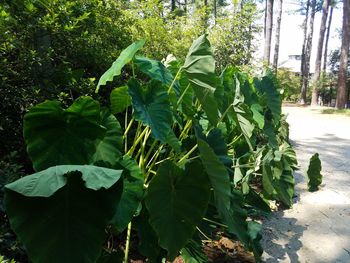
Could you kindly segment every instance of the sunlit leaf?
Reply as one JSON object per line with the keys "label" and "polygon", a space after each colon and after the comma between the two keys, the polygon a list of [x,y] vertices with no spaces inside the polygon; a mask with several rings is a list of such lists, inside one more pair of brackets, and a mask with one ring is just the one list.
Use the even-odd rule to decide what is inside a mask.
{"label": "sunlit leaf", "polygon": [[99,90],[100,86],[101,86],[105,85],[108,81],[112,81],[114,77],[118,76],[121,74],[121,70],[125,65],[131,61],[139,49],[140,50],[143,46],[146,40],[142,40],[135,42],[122,51],[120,55],[112,65],[100,78],[96,89],[96,94]]}
{"label": "sunlit leaf", "polygon": [[193,43],[187,55],[185,63],[183,66],[183,69],[186,73],[196,96],[200,102],[210,122],[214,125],[216,125],[218,120],[218,106],[216,100],[214,96],[215,89],[218,83],[218,78],[215,73],[215,62],[209,41],[205,35],[203,35],[196,39]]}

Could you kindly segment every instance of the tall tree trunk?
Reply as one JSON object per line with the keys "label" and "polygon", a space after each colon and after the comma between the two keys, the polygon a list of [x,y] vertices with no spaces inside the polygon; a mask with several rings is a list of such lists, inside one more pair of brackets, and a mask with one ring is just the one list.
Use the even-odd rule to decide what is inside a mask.
{"label": "tall tree trunk", "polygon": [[348,93],[347,92],[346,81],[347,83],[347,75],[348,57],[349,49],[350,27],[350,0],[343,0],[343,17],[342,36],[342,40],[340,60],[338,78],[338,87],[337,92],[336,103],[335,107],[338,109],[342,109],[345,108]]}
{"label": "tall tree trunk", "polygon": [[214,19],[214,24],[216,24],[217,16],[217,0],[213,0],[213,5]]}
{"label": "tall tree trunk", "polygon": [[313,105],[317,105],[318,103],[318,93],[320,78],[321,69],[322,53],[326,29],[326,25],[328,13],[328,9],[330,0],[324,0],[322,8],[322,14],[318,44],[316,57],[315,64],[315,70],[313,78],[313,82],[312,99],[311,104]]}
{"label": "tall tree trunk", "polygon": [[265,35],[264,54],[264,62],[268,64],[269,66],[270,62],[271,42],[272,35],[273,15],[273,0],[266,0],[267,2],[266,11],[266,21],[265,28],[266,26]]}
{"label": "tall tree trunk", "polygon": [[278,0],[278,4],[277,19],[276,27],[275,42],[274,54],[273,63],[273,67],[276,72],[277,72],[278,62],[279,54],[280,36],[281,21],[282,15],[282,8],[283,0]]}
{"label": "tall tree trunk", "polygon": [[302,78],[301,99],[300,103],[305,105],[306,101],[306,98],[309,81],[310,61],[312,46],[313,31],[314,25],[314,21],[316,4],[316,0],[312,0],[311,5],[311,14],[309,22],[309,31],[306,42],[304,56],[305,56],[305,60],[302,73]]}
{"label": "tall tree trunk", "polygon": [[327,30],[326,35],[324,51],[323,71],[324,72],[326,72],[327,65],[328,53],[328,45],[330,33],[331,24],[332,22],[333,11],[333,7],[334,6],[330,5],[330,10],[329,14]]}
{"label": "tall tree trunk", "polygon": [[301,95],[300,104],[306,104],[306,91],[307,91],[303,85],[304,81],[305,64],[305,53],[307,42],[307,33],[308,23],[310,4],[310,0],[307,1],[306,10],[305,19],[303,23],[303,33],[304,37],[302,49],[301,60],[301,79],[300,77],[301,83],[300,82],[301,90]]}
{"label": "tall tree trunk", "polygon": [[171,12],[175,11],[176,7],[176,0],[171,0]]}

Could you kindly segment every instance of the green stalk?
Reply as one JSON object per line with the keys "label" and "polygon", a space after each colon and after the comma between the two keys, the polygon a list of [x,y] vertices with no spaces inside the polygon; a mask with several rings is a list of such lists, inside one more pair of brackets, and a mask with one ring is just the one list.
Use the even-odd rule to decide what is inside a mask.
{"label": "green stalk", "polygon": [[127,155],[132,156],[133,153],[136,147],[140,142],[143,138],[146,133],[147,133],[149,129],[150,128],[146,127],[139,136],[135,136],[135,140],[136,139],[133,144],[129,151],[128,150]]}
{"label": "green stalk", "polygon": [[156,140],[154,140],[144,159],[144,162],[147,163],[148,159],[152,152],[158,141]]}
{"label": "green stalk", "polygon": [[184,128],[181,133],[179,137],[180,140],[184,139],[187,134],[188,134],[188,130],[190,129],[192,124],[192,120],[188,120],[185,125]]}
{"label": "green stalk", "polygon": [[125,246],[125,250],[124,261],[122,262],[127,263],[128,263],[128,257],[130,245],[131,235],[131,228],[132,224],[133,223],[129,222],[127,230],[127,237]]}
{"label": "green stalk", "polygon": [[168,94],[169,94],[177,79],[182,70],[182,67],[180,67],[173,80],[171,84],[168,89]]}
{"label": "green stalk", "polygon": [[232,106],[232,104],[230,104],[220,118],[217,124],[217,126],[221,123],[228,112]]}
{"label": "green stalk", "polygon": [[186,153],[187,154],[183,156],[178,162],[179,163],[180,163],[185,160],[197,149],[198,145],[196,144],[191,150]]}
{"label": "green stalk", "polygon": [[129,123],[128,122],[128,126],[125,128],[125,131],[123,137],[125,138],[127,135],[129,131],[130,130],[133,123],[135,119],[133,118],[135,117],[132,117]]}
{"label": "green stalk", "polygon": [[213,224],[215,224],[219,226],[221,226],[227,228],[228,228],[228,226],[218,222],[211,220],[207,218],[203,218],[203,220]]}
{"label": "green stalk", "polygon": [[176,107],[177,109],[180,104],[183,98],[190,86],[190,84],[188,84],[184,91],[181,95],[177,103]]}
{"label": "green stalk", "polygon": [[151,130],[149,130],[146,132],[146,136],[145,134],[144,139],[141,145],[141,149],[140,147],[141,152],[139,164],[139,166],[142,172],[144,171],[144,165],[145,161],[144,156],[145,158],[144,154],[144,150],[145,150],[146,143],[150,134],[151,134]]}
{"label": "green stalk", "polygon": [[125,135],[125,132],[123,136],[124,140],[124,151],[126,154],[127,150],[127,132],[128,124],[127,126],[128,120],[128,107],[126,108],[125,119],[124,129],[126,133]]}

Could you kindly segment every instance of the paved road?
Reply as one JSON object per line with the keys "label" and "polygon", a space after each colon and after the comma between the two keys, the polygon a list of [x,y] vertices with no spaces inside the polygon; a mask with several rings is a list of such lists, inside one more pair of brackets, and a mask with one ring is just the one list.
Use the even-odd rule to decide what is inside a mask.
{"label": "paved road", "polygon": [[[290,125],[290,138],[296,150],[299,163],[301,169],[296,174],[296,190],[297,196],[292,209],[278,212],[265,223],[263,243],[265,251],[263,257],[266,262],[336,263],[350,263],[350,117],[338,115],[330,115],[320,114],[320,109],[314,108],[285,107],[284,112],[288,114],[288,121]],[[324,177],[321,190],[310,194],[307,190],[307,181],[305,176],[310,158],[315,152],[319,153],[322,164],[322,173]]]}

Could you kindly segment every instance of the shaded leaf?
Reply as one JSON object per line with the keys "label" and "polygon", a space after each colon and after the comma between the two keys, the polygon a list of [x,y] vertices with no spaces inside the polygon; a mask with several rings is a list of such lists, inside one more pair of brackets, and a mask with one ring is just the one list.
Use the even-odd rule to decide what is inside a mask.
{"label": "shaded leaf", "polygon": [[111,111],[114,115],[115,114],[125,111],[127,107],[131,105],[131,99],[128,93],[128,88],[127,86],[124,86],[116,88],[111,92],[110,97]]}
{"label": "shaded leaf", "polygon": [[95,166],[89,165],[59,165],[47,169],[24,177],[17,180],[16,181],[6,185],[5,188],[28,197],[49,197],[61,188],[67,183],[67,179],[66,174],[72,172],[80,172],[82,175],[82,179],[85,183],[86,188],[94,190],[98,190],[102,188],[108,189],[109,188],[118,181],[122,173],[122,170],[117,170]]}
{"label": "shaded leaf", "polygon": [[114,216],[111,221],[116,227],[119,232],[121,232],[126,228],[128,224],[132,219],[141,203],[143,196],[143,178],[142,173],[138,165],[135,160],[131,159],[129,156],[125,155],[122,160],[119,161],[119,164],[124,171],[123,174],[123,190],[120,202],[117,203],[116,212]]}
{"label": "shaded leaf", "polygon": [[[10,223],[19,240],[24,246],[31,261],[38,263],[45,263],[50,262],[55,263],[96,262],[101,252],[102,246],[106,237],[105,228],[108,222],[113,215],[115,210],[115,203],[119,201],[121,186],[118,182],[112,186],[108,183],[108,189],[101,189],[101,182],[106,181],[103,185],[107,187],[106,182],[116,181],[110,178],[101,172],[96,179],[92,173],[90,178],[81,178],[80,173],[74,172],[68,175],[66,184],[49,197],[28,197],[6,188],[5,203],[7,213],[9,217]],[[48,176],[51,174],[46,174],[41,176],[41,180]],[[102,171],[106,168],[93,168]],[[100,179],[106,177],[100,182],[95,181]],[[48,186],[50,181],[46,178],[47,184]],[[85,185],[90,182],[89,188]],[[83,176],[88,174],[82,172]],[[55,172],[50,175],[55,176]],[[34,193],[38,196],[40,193]]]}
{"label": "shaded leaf", "polygon": [[224,210],[229,209],[230,205],[231,188],[230,186],[229,175],[225,167],[213,150],[208,144],[208,143],[201,139],[197,137],[198,146],[200,153],[200,157],[207,173],[208,173],[211,184],[214,190],[214,195],[218,209],[219,213],[222,214]]}
{"label": "shaded leaf", "polygon": [[165,161],[160,166],[155,177],[151,180],[146,197],[146,205],[150,215],[150,223],[157,234],[160,246],[167,250],[169,259],[174,259],[182,247],[184,247],[195,231],[196,226],[199,224],[206,211],[209,200],[210,192],[210,185],[204,170],[199,162],[191,162],[186,165],[185,170],[183,170],[170,161]]}
{"label": "shaded leaf", "polygon": [[144,205],[139,216],[134,219],[134,225],[136,229],[139,242],[138,247],[139,252],[147,258],[149,262],[153,263],[157,263],[161,261],[162,249],[158,244],[158,238],[155,232],[152,227],[149,223],[149,215],[147,210]]}
{"label": "shaded leaf", "polygon": [[106,110],[101,112],[101,125],[107,129],[105,134],[103,138],[96,140],[95,145],[96,149],[94,154],[92,157],[92,162],[95,163],[99,161],[109,162],[112,165],[114,165],[122,155],[121,153],[123,144],[123,133],[120,125],[117,119],[110,113]]}
{"label": "shaded leaf", "polygon": [[46,101],[33,107],[24,117],[24,136],[27,147],[27,151],[33,163],[34,169],[38,171],[53,166],[61,164],[86,164],[90,163],[92,156],[95,152],[95,139],[102,139],[105,134],[106,129],[100,125],[100,107],[98,102],[89,97],[79,97],[70,107],[65,110],[61,108],[61,104],[57,101]]}

